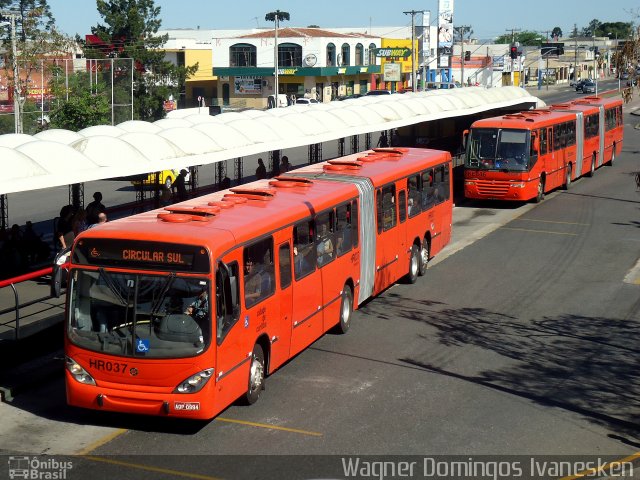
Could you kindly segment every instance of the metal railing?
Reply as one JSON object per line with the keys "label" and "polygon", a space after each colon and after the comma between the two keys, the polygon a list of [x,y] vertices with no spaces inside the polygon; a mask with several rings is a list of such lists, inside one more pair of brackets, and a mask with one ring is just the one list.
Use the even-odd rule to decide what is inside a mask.
{"label": "metal railing", "polygon": [[14,329],[14,340],[18,340],[20,337],[20,309],[36,304],[49,299],[54,298],[50,295],[46,296],[29,301],[23,304],[20,304],[18,292],[16,286],[16,284],[48,275],[51,275],[52,271],[52,266],[39,270],[1,281],[0,282],[0,288],[11,287],[13,291],[15,303],[13,307],[2,310],[0,310],[0,315],[4,315],[13,311],[15,312],[15,317],[11,320],[0,323],[0,326]]}

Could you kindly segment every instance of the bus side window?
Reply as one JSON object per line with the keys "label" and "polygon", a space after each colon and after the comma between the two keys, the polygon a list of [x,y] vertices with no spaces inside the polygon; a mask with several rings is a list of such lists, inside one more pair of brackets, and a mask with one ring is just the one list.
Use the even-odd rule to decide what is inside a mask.
{"label": "bus side window", "polygon": [[547,135],[547,129],[543,127],[539,132],[540,136],[540,155],[546,155],[548,150]]}
{"label": "bus side window", "polygon": [[359,233],[358,210],[358,204],[357,200],[353,200],[351,204],[351,230],[353,238],[352,245],[355,249],[359,243]]}
{"label": "bus side window", "polygon": [[244,260],[244,296],[246,308],[250,308],[264,299],[272,295],[275,290],[275,284],[273,258],[273,241],[272,236],[258,241],[245,247],[243,256]]}
{"label": "bus side window", "polygon": [[422,173],[422,190],[421,194],[422,198],[422,209],[424,210],[429,208],[433,205],[434,201],[433,195],[434,191],[434,187],[433,170],[429,169]]}
{"label": "bus side window", "polygon": [[407,215],[407,210],[406,191],[402,189],[399,193],[398,199],[399,213],[399,219],[400,223],[404,223],[406,219]]}
{"label": "bus side window", "polygon": [[421,195],[419,187],[419,178],[418,174],[408,178],[408,204],[409,208],[408,210],[408,214],[410,218],[420,213],[421,209]]}
{"label": "bus side window", "polygon": [[220,344],[230,330],[235,324],[240,317],[239,312],[239,284],[238,280],[239,270],[238,263],[234,261],[228,264],[219,262],[216,274],[216,284],[215,288],[216,300],[217,332],[217,336],[218,344]]}
{"label": "bus side window", "polygon": [[316,217],[316,239],[317,261],[318,267],[321,267],[330,262],[335,258],[335,240],[334,236],[335,230],[334,213],[332,209],[330,212],[326,212],[321,214]]}
{"label": "bus side window", "polygon": [[377,190],[377,206],[378,228],[378,234],[393,228],[397,222],[395,202],[395,185],[389,185]]}
{"label": "bus side window", "polygon": [[443,166],[443,176],[444,174],[443,183],[443,188],[441,189],[441,193],[443,196],[444,200],[448,200],[450,197],[450,167],[448,163],[444,165]]}
{"label": "bus side window", "polygon": [[294,244],[293,255],[294,253],[294,276],[297,281],[315,271],[316,265],[316,250],[314,244],[314,222],[310,220],[306,220],[295,225],[293,230]]}
{"label": "bus side window", "polygon": [[336,246],[337,256],[339,257],[352,250],[353,242],[353,227],[351,223],[352,218],[351,211],[351,203],[347,204],[338,206],[336,209],[336,218],[337,222],[336,227]]}
{"label": "bus side window", "polygon": [[287,243],[280,245],[278,257],[279,261],[280,285],[281,291],[289,287],[292,281],[291,264],[291,250],[290,245],[287,241]]}

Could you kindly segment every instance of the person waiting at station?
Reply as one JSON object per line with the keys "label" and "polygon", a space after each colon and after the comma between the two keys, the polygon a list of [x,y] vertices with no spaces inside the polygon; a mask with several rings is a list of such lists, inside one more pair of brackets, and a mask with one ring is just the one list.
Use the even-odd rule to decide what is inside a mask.
{"label": "person waiting at station", "polygon": [[98,223],[98,214],[106,212],[106,207],[102,203],[103,196],[101,192],[98,191],[93,194],[94,201],[88,204],[86,208],[86,224],[89,225],[96,223]]}
{"label": "person waiting at station", "polygon": [[182,169],[179,174],[174,181],[173,186],[175,188],[179,201],[183,201],[187,200],[186,180],[186,176],[188,172],[186,169]]}
{"label": "person waiting at station", "polygon": [[266,168],[262,159],[263,158],[258,158],[258,166],[256,170],[256,179],[265,179],[267,175],[266,172]]}

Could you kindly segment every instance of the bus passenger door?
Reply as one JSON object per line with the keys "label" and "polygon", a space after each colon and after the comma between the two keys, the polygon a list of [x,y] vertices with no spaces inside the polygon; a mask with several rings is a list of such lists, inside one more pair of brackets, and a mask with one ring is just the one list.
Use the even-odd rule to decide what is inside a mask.
{"label": "bus passenger door", "polygon": [[295,225],[293,235],[294,240],[293,245],[294,278],[292,295],[291,338],[291,347],[290,356],[297,354],[321,336],[323,324],[322,311],[322,283],[321,272],[316,268],[317,260],[316,248],[314,240],[314,221],[306,220]]}
{"label": "bus passenger door", "polygon": [[278,273],[277,280],[278,285],[280,309],[278,318],[273,321],[270,330],[270,340],[272,344],[271,358],[269,368],[269,373],[271,373],[288,359],[291,345],[291,330],[292,318],[293,296],[291,250],[291,244],[288,240],[279,244],[277,251],[277,269]]}
{"label": "bus passenger door", "polygon": [[233,402],[246,390],[249,361],[248,354],[253,346],[249,346],[242,319],[240,289],[240,266],[242,262],[242,255],[241,248],[225,256],[218,266],[216,277],[216,339],[217,343],[215,368],[216,394],[214,400],[217,406],[223,408]]}
{"label": "bus passenger door", "polygon": [[377,244],[374,292],[378,293],[396,281],[399,276],[398,272],[402,270],[405,274],[408,270],[408,262],[399,269],[399,261],[400,257],[399,252],[397,218],[397,213],[395,201],[395,184],[376,189],[377,237]]}

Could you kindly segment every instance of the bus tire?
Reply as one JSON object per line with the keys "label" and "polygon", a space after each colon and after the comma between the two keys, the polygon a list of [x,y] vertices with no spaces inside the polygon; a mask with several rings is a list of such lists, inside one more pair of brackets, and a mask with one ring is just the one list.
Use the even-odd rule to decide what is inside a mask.
{"label": "bus tire", "polygon": [[593,177],[595,172],[596,160],[596,154],[594,153],[592,157],[590,169],[588,173],[587,174],[588,177]]}
{"label": "bus tire", "polygon": [[534,203],[539,203],[543,200],[544,196],[544,186],[545,182],[543,177],[540,177],[538,184],[537,193],[535,198],[534,199]]}
{"label": "bus tire", "polygon": [[413,284],[417,281],[419,274],[420,255],[419,253],[418,246],[412,244],[410,257],[409,268],[407,278],[408,283]]}
{"label": "bus tire", "polygon": [[345,284],[341,297],[340,315],[339,322],[335,328],[335,332],[341,334],[345,334],[349,330],[353,311],[353,294],[349,285]]}
{"label": "bus tire", "polygon": [[419,273],[418,271],[419,276],[425,276],[428,266],[429,257],[430,253],[430,244],[428,238],[424,237],[422,245],[420,252]]}
{"label": "bus tire", "polygon": [[566,175],[565,182],[563,186],[564,191],[565,190],[569,190],[569,189],[571,185],[572,167],[570,163],[566,165]]}
{"label": "bus tire", "polygon": [[245,399],[246,404],[251,405],[257,402],[264,388],[265,378],[265,366],[264,353],[262,348],[258,343],[254,347],[251,357],[247,391],[245,395]]}

